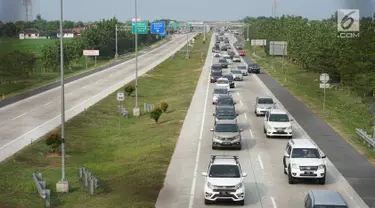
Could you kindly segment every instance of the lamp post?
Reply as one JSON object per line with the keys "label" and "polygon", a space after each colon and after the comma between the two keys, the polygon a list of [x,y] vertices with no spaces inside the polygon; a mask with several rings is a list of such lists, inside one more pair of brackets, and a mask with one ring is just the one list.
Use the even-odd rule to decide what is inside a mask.
{"label": "lamp post", "polygon": [[56,191],[58,192],[65,193],[69,192],[69,182],[70,181],[66,180],[65,173],[65,109],[64,88],[64,57],[63,48],[64,50],[63,43],[63,0],[60,0],[60,59],[61,81],[61,152],[62,172],[62,176],[61,180],[57,182],[56,187]]}
{"label": "lamp post", "polygon": [[134,0],[135,4],[135,95],[136,97],[135,106],[133,109],[133,115],[136,117],[140,116],[140,110],[138,106],[138,30],[138,23],[137,6],[137,0]]}

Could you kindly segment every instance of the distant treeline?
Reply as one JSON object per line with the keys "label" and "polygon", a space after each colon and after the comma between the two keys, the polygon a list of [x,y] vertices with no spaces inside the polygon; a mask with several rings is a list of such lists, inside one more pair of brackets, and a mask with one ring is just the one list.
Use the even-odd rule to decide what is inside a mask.
{"label": "distant treeline", "polygon": [[[340,87],[349,87],[365,98],[373,98],[375,94],[375,37],[374,32],[375,26],[375,22],[372,17],[362,18],[360,22],[360,38],[340,38],[337,31],[336,18],[336,13],[330,18],[322,21],[310,20],[302,17],[290,16],[283,16],[279,18],[260,17],[256,18],[248,18],[244,19],[250,24],[250,31],[251,39],[266,39],[269,41],[288,41],[288,60],[303,67],[305,70],[322,73],[323,72],[329,73],[336,83],[340,83]],[[247,36],[245,28],[245,38]]]}

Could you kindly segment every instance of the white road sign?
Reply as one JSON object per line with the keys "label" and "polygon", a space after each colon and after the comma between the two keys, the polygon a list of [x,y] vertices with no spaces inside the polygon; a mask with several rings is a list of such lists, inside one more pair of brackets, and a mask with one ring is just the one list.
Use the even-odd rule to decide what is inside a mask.
{"label": "white road sign", "polygon": [[124,101],[125,100],[124,93],[122,92],[118,92],[117,95],[117,100],[120,101]]}
{"label": "white road sign", "polygon": [[83,50],[83,56],[99,56],[99,50]]}
{"label": "white road sign", "polygon": [[323,88],[321,89],[325,88],[326,88],[326,89],[330,87],[330,84],[328,83],[320,83],[320,88]]}
{"label": "white road sign", "polygon": [[326,73],[322,73],[320,76],[320,81],[323,83],[328,83],[328,82],[330,79],[329,75]]}

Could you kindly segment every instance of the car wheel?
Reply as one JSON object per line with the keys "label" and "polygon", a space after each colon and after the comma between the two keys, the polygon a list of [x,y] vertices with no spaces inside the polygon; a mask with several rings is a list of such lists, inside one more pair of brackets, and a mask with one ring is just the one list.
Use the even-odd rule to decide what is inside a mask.
{"label": "car wheel", "polygon": [[263,131],[266,135],[266,130],[264,126]]}
{"label": "car wheel", "polygon": [[283,159],[283,171],[286,176],[287,174],[285,162],[285,159]]}
{"label": "car wheel", "polygon": [[207,205],[211,204],[212,203],[209,199],[208,201],[206,198],[204,203]]}
{"label": "car wheel", "polygon": [[237,147],[236,150],[241,150],[242,148],[241,144],[240,146]]}
{"label": "car wheel", "polygon": [[289,166],[288,173],[289,171],[288,178],[288,183],[291,184],[295,184],[295,180],[292,176],[291,173],[290,168]]}
{"label": "car wheel", "polygon": [[270,138],[270,136],[266,134],[266,138]]}
{"label": "car wheel", "polygon": [[238,201],[238,204],[242,206],[245,204],[244,201],[245,200],[240,200],[242,201]]}
{"label": "car wheel", "polygon": [[212,146],[212,150],[215,150],[216,148],[213,144]]}

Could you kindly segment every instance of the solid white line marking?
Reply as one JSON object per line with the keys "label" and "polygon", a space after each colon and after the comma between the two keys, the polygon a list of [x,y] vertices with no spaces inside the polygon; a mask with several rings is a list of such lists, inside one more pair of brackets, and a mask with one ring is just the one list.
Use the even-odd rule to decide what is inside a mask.
{"label": "solid white line marking", "polygon": [[74,93],[72,92],[69,93],[64,96],[68,96]]}
{"label": "solid white line marking", "polygon": [[51,101],[49,102],[45,104],[43,105],[46,106],[47,106],[53,102]]}
{"label": "solid white line marking", "polygon": [[[198,169],[199,159],[200,155],[201,143],[203,135],[206,112],[208,96],[210,83],[210,79],[208,76],[205,99],[203,113],[202,118],[202,122],[201,126],[200,133],[197,150],[195,167],[194,170],[194,174],[193,178],[191,191],[190,193],[189,208],[193,208],[193,204],[195,192],[196,180]],[[211,66],[213,62],[213,58],[211,61]],[[206,56],[209,57],[211,56]]]}
{"label": "solid white line marking", "polygon": [[95,82],[98,83],[102,80],[100,79]]}
{"label": "solid white line marking", "polygon": [[238,95],[240,95],[238,91],[237,94]]}
{"label": "solid white line marking", "polygon": [[12,119],[13,120],[15,120],[27,114],[25,113],[22,114]]}
{"label": "solid white line marking", "polygon": [[82,87],[84,89],[88,86],[86,85]]}
{"label": "solid white line marking", "polygon": [[240,101],[240,104],[243,105],[242,101]]}
{"label": "solid white line marking", "polygon": [[276,202],[274,198],[273,197],[269,197],[271,198],[271,203],[272,201],[273,208],[277,208]]}
{"label": "solid white line marking", "polygon": [[251,138],[255,138],[254,137],[253,133],[251,129],[249,129],[249,133],[250,131]]}
{"label": "solid white line marking", "polygon": [[261,156],[259,155],[257,155],[260,166],[263,171],[264,168],[263,163],[261,159]]}
{"label": "solid white line marking", "polygon": [[247,117],[247,114],[245,112],[244,115],[245,119],[249,119]]}

